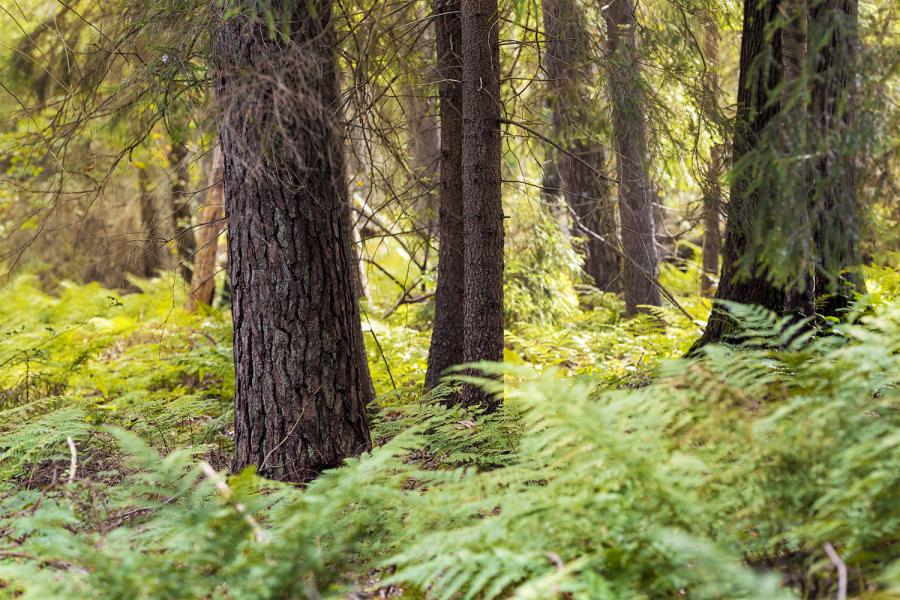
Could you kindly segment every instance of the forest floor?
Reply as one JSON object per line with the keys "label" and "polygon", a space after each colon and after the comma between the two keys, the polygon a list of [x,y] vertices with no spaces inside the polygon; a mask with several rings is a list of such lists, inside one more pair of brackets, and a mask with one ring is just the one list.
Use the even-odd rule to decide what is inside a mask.
{"label": "forest floor", "polygon": [[[402,307],[386,320],[369,315],[363,322],[380,411],[373,413],[374,452],[300,489],[263,480],[248,472],[228,476],[234,382],[227,308],[186,313],[172,276],[138,284],[144,292],[122,295],[95,285],[61,284],[47,291],[35,275],[20,275],[0,291],[0,598],[266,598],[369,597],[486,598],[833,597],[842,586],[861,598],[900,598],[900,402],[900,272],[871,266],[865,311],[829,333],[785,344],[784,324],[765,312],[735,307],[745,326],[744,346],[715,346],[693,360],[681,358],[702,327],[709,303],[695,294],[696,273],[691,265],[684,271],[667,266],[663,279],[692,318],[672,306],[626,321],[618,298],[589,293],[565,320],[508,324],[505,408],[491,416],[445,408],[436,401],[449,387],[422,394],[429,330],[422,306]],[[849,569],[849,583],[838,577],[839,567]]]}

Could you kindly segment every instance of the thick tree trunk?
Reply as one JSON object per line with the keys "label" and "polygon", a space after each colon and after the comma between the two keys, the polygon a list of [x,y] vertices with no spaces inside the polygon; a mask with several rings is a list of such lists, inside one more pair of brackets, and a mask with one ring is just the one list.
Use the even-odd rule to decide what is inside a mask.
{"label": "thick tree trunk", "polygon": [[428,359],[426,385],[429,389],[435,386],[446,369],[464,363],[464,306],[465,272],[463,208],[462,141],[462,64],[461,60],[462,34],[459,0],[436,0],[434,4],[440,101],[439,107],[441,155],[440,159],[439,218],[439,251],[438,274],[435,301],[435,315]]}
{"label": "thick tree trunk", "polygon": [[658,265],[653,208],[653,193],[648,172],[647,140],[643,104],[643,91],[641,85],[633,0],[613,0],[604,11],[607,24],[610,66],[608,83],[612,112],[619,190],[619,208],[622,244],[624,252],[623,275],[626,314],[633,315],[640,311],[642,305],[660,306],[661,300],[658,285]]}
{"label": "thick tree trunk", "polygon": [[187,159],[188,149],[182,142],[173,142],[168,158],[172,169],[171,196],[172,217],[174,225],[174,237],[176,248],[176,258],[178,262],[178,271],[185,283],[190,283],[192,278],[192,263],[194,258],[195,246],[191,220],[191,194],[188,193],[189,173]]}
{"label": "thick tree trunk", "polygon": [[856,89],[858,32],[857,0],[809,0],[809,46],[813,50],[810,116],[810,133],[813,145],[816,185],[812,193],[813,236],[818,255],[815,277],[815,288],[820,300],[820,314],[839,317],[847,311],[855,293],[865,293],[865,283],[860,273],[854,269],[860,262],[858,249],[861,225],[861,211],[858,198],[857,148],[861,142],[853,130],[857,101]]}
{"label": "thick tree trunk", "polygon": [[233,288],[234,355],[236,380],[234,471],[253,464],[262,475],[287,481],[306,481],[371,447],[365,405],[373,398],[355,293],[343,148],[336,111],[338,93],[331,0],[292,2],[277,0],[271,4],[273,15],[284,15],[287,40],[260,20],[236,14],[225,22],[217,42],[217,99],[224,112],[220,135],[223,154],[230,276]]}
{"label": "thick tree trunk", "polygon": [[159,218],[153,195],[149,188],[149,173],[147,168],[140,168],[138,172],[139,198],[139,205],[142,233],[141,251],[137,274],[146,278],[154,277],[159,271],[161,264],[161,236],[159,232]]}
{"label": "thick tree trunk", "polygon": [[[773,95],[782,83],[782,56],[781,29],[772,26],[779,18],[779,0],[745,0],[736,118],[733,145],[733,159],[735,163],[756,149],[760,135],[769,122],[779,114],[781,104]],[[728,206],[721,276],[715,299],[755,304],[780,312],[785,305],[786,296],[783,289],[769,282],[761,265],[753,265],[748,272],[739,272],[739,261],[748,253],[750,229],[758,207],[757,191],[751,191],[748,181],[753,175],[745,169],[738,172],[732,184],[730,202]],[[721,341],[734,324],[723,309],[715,304],[705,331],[694,347]]]}
{"label": "thick tree trunk", "polygon": [[[782,122],[780,141],[781,151],[785,156],[802,157],[808,155],[808,115],[806,98],[808,94],[808,68],[805,64],[807,52],[807,0],[782,0],[778,8],[783,19],[782,32],[782,45],[783,82],[781,86]],[[796,215],[796,235],[801,241],[796,263],[794,280],[786,286],[785,311],[793,314],[799,319],[815,314],[814,243],[810,216],[806,197],[813,177],[807,166],[808,160],[796,160],[792,170],[794,185],[784,192],[793,195],[790,204],[801,208],[793,211]]]}
{"label": "thick tree trunk", "polygon": [[584,84],[590,83],[590,42],[581,9],[575,0],[544,0],[542,5],[544,28],[547,40],[544,67],[551,89],[552,124],[556,142],[568,152],[559,154],[556,160],[561,190],[567,204],[575,215],[575,230],[584,240],[581,249],[585,257],[584,271],[598,288],[604,291],[617,291],[620,266],[618,234],[607,181],[598,175],[605,170],[606,156],[602,145],[597,138],[597,115],[592,114],[590,95]]}
{"label": "thick tree trunk", "polygon": [[196,250],[189,295],[186,304],[186,310],[193,311],[200,305],[212,305],[215,292],[215,280],[219,238],[224,228],[224,208],[223,163],[221,147],[217,145],[213,150],[210,172],[205,193],[205,201],[200,213],[200,223],[196,231]]}
{"label": "thick tree trunk", "polygon": [[[462,167],[463,173],[465,277],[464,358],[467,363],[503,360],[504,321],[503,317],[504,219],[501,197],[500,174],[501,148],[500,115],[501,110],[500,83],[498,0],[464,0],[461,5],[463,82],[463,126]],[[461,400],[467,406],[480,405],[486,410],[494,410],[500,401],[476,386],[466,385]]]}

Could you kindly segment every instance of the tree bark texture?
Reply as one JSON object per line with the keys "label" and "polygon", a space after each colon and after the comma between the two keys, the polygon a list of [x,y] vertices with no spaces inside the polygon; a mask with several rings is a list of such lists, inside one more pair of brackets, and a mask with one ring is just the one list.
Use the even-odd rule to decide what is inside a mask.
{"label": "tree bark texture", "polygon": [[643,305],[660,306],[661,300],[658,285],[658,265],[653,208],[653,193],[648,172],[647,140],[637,42],[636,24],[633,0],[613,0],[604,10],[607,27],[610,64],[608,86],[611,105],[619,187],[619,207],[622,244],[625,257],[623,263],[623,284],[627,315],[636,315]]}
{"label": "tree bark texture", "polygon": [[274,1],[270,10],[286,20],[272,31],[263,20],[237,15],[226,20],[218,37],[216,96],[224,114],[220,132],[223,157],[234,336],[235,390],[235,440],[234,471],[253,464],[263,476],[294,482],[306,481],[371,447],[365,408],[373,396],[364,349],[354,280],[343,147],[338,116],[335,41],[330,0],[304,2]]}
{"label": "tree bark texture", "polygon": [[[500,83],[498,0],[464,0],[461,4],[463,83],[463,125],[462,158],[464,215],[465,296],[464,307],[464,360],[468,363],[483,361],[503,361],[503,318],[504,218],[501,200],[500,172],[501,148],[500,115],[501,110]],[[477,387],[468,385],[463,388],[462,403],[469,406],[478,405],[489,411],[497,407],[499,400]]]}
{"label": "tree bark texture", "polygon": [[428,388],[434,387],[447,368],[464,363],[464,315],[465,265],[463,209],[462,138],[463,121],[462,84],[463,75],[462,58],[462,28],[460,12],[460,0],[435,0],[434,6],[439,88],[440,145],[439,242],[438,274],[435,298],[435,315],[429,351],[426,384]]}
{"label": "tree bark texture", "polygon": [[[756,149],[760,136],[764,129],[779,113],[782,103],[774,97],[781,84],[783,72],[781,30],[773,25],[779,18],[779,0],[745,0],[740,60],[737,106],[733,144],[733,159],[735,163]],[[762,266],[756,264],[746,273],[739,272],[739,261],[748,251],[750,226],[758,207],[757,191],[750,191],[748,178],[753,175],[741,169],[733,180],[727,214],[721,276],[715,299],[759,305],[780,312],[785,307],[785,290],[768,281]],[[715,305],[704,332],[694,347],[721,341],[733,326],[732,320],[720,306]]]}
{"label": "tree bark texture", "polygon": [[217,145],[213,151],[204,204],[200,212],[200,223],[196,230],[196,248],[190,290],[185,309],[192,312],[202,305],[212,305],[215,292],[215,280],[219,238],[224,228],[224,206],[223,161],[221,147]]}
{"label": "tree bark texture", "polygon": [[188,154],[188,149],[186,145],[180,142],[173,142],[169,155],[169,160],[172,170],[171,193],[171,204],[178,271],[184,281],[190,284],[192,277],[192,266],[195,250],[195,243],[191,221],[191,195],[188,191],[189,179],[189,172],[187,160]]}
{"label": "tree bark texture", "polygon": [[812,194],[813,236],[818,255],[815,277],[815,288],[820,304],[819,312],[824,315],[840,317],[849,307],[855,293],[865,293],[865,283],[860,273],[853,269],[861,262],[858,250],[861,226],[861,211],[858,198],[858,148],[862,141],[854,126],[858,101],[856,90],[858,31],[858,8],[856,0],[809,0],[809,45],[812,58],[810,121],[814,156],[815,187]]}
{"label": "tree bark texture", "polygon": [[[598,174],[605,172],[606,160],[604,148],[597,138],[598,115],[592,114],[590,93],[585,87],[591,77],[590,41],[582,11],[576,0],[544,0],[542,5],[544,30],[547,42],[543,60],[551,91],[551,120],[556,142],[568,152],[559,152],[556,160],[561,190],[568,206],[574,214],[576,223],[575,231],[583,239],[581,250],[585,258],[583,270],[601,291],[618,291],[621,265],[617,227],[608,182]],[[581,229],[588,229],[592,235]]]}

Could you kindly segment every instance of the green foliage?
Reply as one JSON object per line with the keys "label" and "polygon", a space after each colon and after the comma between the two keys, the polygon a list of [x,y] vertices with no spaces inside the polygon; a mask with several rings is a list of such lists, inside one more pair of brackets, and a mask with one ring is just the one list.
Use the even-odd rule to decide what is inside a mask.
{"label": "green foliage", "polygon": [[0,459],[0,480],[23,470],[26,463],[37,464],[69,453],[64,444],[68,435],[80,442],[92,439],[90,425],[115,424],[138,432],[163,450],[191,444],[214,443],[221,454],[231,442],[219,433],[226,423],[234,388],[230,346],[231,325],[219,311],[193,316],[176,307],[183,303],[164,282],[142,283],[145,293],[120,296],[95,284],[80,286],[64,283],[54,296],[41,291],[34,276],[20,276],[0,292],[0,329],[5,337],[0,353],[0,432],[5,436]]}
{"label": "green foliage", "polygon": [[[427,335],[371,321],[382,349],[370,347],[372,371],[384,387],[389,363],[399,390],[382,396],[373,426],[378,448],[300,489],[260,479],[249,470],[224,480],[207,463],[223,466],[229,443],[231,378],[228,323],[216,310],[204,315],[184,315],[163,284],[145,284],[145,293],[117,296],[95,286],[63,286],[59,297],[42,293],[34,278],[22,277],[1,293],[3,330],[10,332],[0,373],[7,394],[0,424],[0,597],[41,598],[344,598],[348,591],[398,586],[410,597],[458,598],[659,598],[795,598],[766,567],[777,567],[823,594],[834,593],[834,573],[821,548],[831,542],[853,573],[853,586],[898,586],[900,511],[900,448],[897,387],[900,370],[900,308],[882,292],[860,321],[834,327],[827,336],[799,335],[791,323],[759,309],[730,307],[744,327],[730,346],[711,346],[698,357],[660,363],[660,357],[682,352],[695,324],[670,307],[653,317],[623,322],[615,302],[592,310],[596,325],[512,331],[510,336],[523,364],[505,368],[506,401],[500,411],[487,416],[440,404],[455,384],[449,382],[424,397],[413,388],[423,366]],[[48,383],[23,395],[22,354],[44,353],[28,367],[29,375]],[[879,290],[888,290],[895,272],[869,270]],[[692,277],[678,272],[665,275],[676,294]]]}
{"label": "green foliage", "polygon": [[507,324],[523,322],[550,325],[562,324],[576,316],[578,303],[574,287],[574,280],[580,268],[580,262],[571,245],[566,243],[558,226],[542,211],[529,215],[535,219],[532,223],[520,225],[521,229],[507,245],[504,275],[504,301]]}

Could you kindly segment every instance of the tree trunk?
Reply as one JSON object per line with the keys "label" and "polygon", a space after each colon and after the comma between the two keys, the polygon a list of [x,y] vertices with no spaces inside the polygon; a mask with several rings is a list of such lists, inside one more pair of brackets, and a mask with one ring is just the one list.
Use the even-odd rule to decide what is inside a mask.
{"label": "tree trunk", "polygon": [[[438,188],[440,179],[441,133],[436,99],[431,94],[431,85],[408,85],[407,96],[407,110],[410,123],[412,168],[418,199],[414,207],[416,226],[427,244],[431,243],[439,216],[439,195]],[[417,51],[423,58],[427,66],[425,80],[428,84],[440,79],[436,66],[434,20],[426,21],[426,27],[419,40]],[[426,17],[417,2],[417,19],[425,21]]]}
{"label": "tree trunk", "polygon": [[350,205],[352,255],[356,267],[355,272],[354,283],[358,299],[370,299],[370,294],[369,285],[365,260],[364,261],[365,251],[364,242],[361,231],[361,217]]}
{"label": "tree trunk", "polygon": [[617,291],[620,266],[618,235],[607,181],[598,175],[605,170],[606,156],[602,145],[597,138],[597,116],[591,113],[590,92],[584,86],[590,82],[590,42],[581,9],[575,0],[544,0],[542,5],[544,29],[547,40],[544,67],[551,89],[552,124],[556,142],[568,152],[559,154],[556,161],[562,193],[567,204],[575,216],[575,231],[584,239],[581,249],[585,257],[584,271],[601,291]]}
{"label": "tree trunk", "polygon": [[713,295],[713,278],[717,276],[719,271],[719,258],[721,241],[720,226],[721,189],[719,181],[722,156],[722,146],[717,144],[711,148],[710,161],[707,168],[706,179],[706,187],[703,198],[703,215],[704,231],[702,241],[702,263],[703,273],[701,279],[701,294],[707,298]]}
{"label": "tree trunk", "polygon": [[428,388],[435,387],[446,368],[464,363],[464,308],[465,272],[463,206],[462,135],[463,121],[462,84],[463,72],[460,51],[462,44],[462,32],[459,0],[436,0],[434,4],[440,103],[439,102],[441,155],[440,161],[439,216],[439,244],[438,274],[435,301],[435,315],[429,351],[426,384]]}
{"label": "tree trunk", "polygon": [[854,269],[860,262],[858,249],[861,225],[861,211],[858,198],[858,149],[861,137],[854,127],[857,98],[856,89],[858,33],[857,0],[811,0],[809,11],[809,47],[813,49],[810,117],[816,182],[811,203],[813,214],[813,236],[818,255],[815,277],[815,290],[820,299],[820,313],[826,316],[840,317],[848,310],[855,293],[865,293],[865,283],[860,273]]}
{"label": "tree trunk", "polygon": [[607,24],[610,61],[609,87],[619,183],[619,206],[622,243],[625,256],[623,267],[623,281],[627,316],[638,313],[643,305],[659,306],[661,301],[658,285],[658,259],[656,249],[652,191],[648,173],[647,140],[643,106],[643,93],[640,76],[634,8],[633,0],[613,0],[604,11]]}
{"label": "tree trunk", "polygon": [[142,167],[138,171],[140,217],[143,237],[141,245],[141,254],[137,274],[146,278],[154,277],[158,272],[161,264],[160,247],[161,236],[158,229],[159,219],[153,195],[149,188],[149,173],[146,167]]}
{"label": "tree trunk", "polygon": [[[722,204],[722,198],[720,180],[724,147],[716,142],[710,149],[710,159],[707,165],[702,207],[704,228],[702,243],[702,257],[701,294],[705,297],[712,297],[714,290],[714,278],[718,275],[721,240],[720,227],[720,208]],[[719,90],[718,71],[719,66],[718,47],[718,29],[714,13],[704,13],[701,22],[703,30],[703,52],[706,69],[704,85],[705,109],[715,117],[719,110],[718,101]]]}
{"label": "tree trunk", "polygon": [[186,304],[186,310],[193,311],[200,305],[212,306],[215,290],[215,280],[219,238],[224,228],[223,160],[220,145],[213,149],[210,172],[208,179],[204,205],[201,210],[200,224],[196,231],[196,250],[189,295]]}
{"label": "tree trunk", "polygon": [[169,155],[169,162],[172,169],[171,195],[172,215],[176,248],[176,256],[178,263],[178,271],[185,283],[190,283],[192,278],[192,266],[195,250],[194,236],[191,223],[191,196],[188,192],[189,174],[187,159],[188,151],[187,147],[181,142],[173,142]]}
{"label": "tree trunk", "polygon": [[[807,11],[806,0],[782,0],[778,8],[783,19],[782,32],[782,45],[783,82],[781,86],[782,122],[780,141],[781,151],[785,156],[802,157],[809,154],[808,141],[808,115],[806,98],[808,91],[808,69],[805,64],[807,51]],[[796,184],[785,191],[792,195],[790,203],[798,207],[795,224],[796,234],[801,240],[794,279],[786,287],[785,312],[794,314],[797,320],[815,314],[814,243],[810,215],[806,205],[810,182],[814,180],[807,166],[808,160],[797,160],[791,174]]]}
{"label": "tree trunk", "polygon": [[228,17],[217,40],[216,96],[224,114],[220,134],[223,155],[230,275],[233,288],[234,355],[236,380],[234,471],[253,465],[265,476],[287,481],[304,482],[371,447],[365,407],[373,395],[365,355],[354,281],[343,145],[335,107],[339,104],[331,0],[290,1],[275,0],[271,9],[286,20],[273,33],[263,20],[249,18],[242,13]]}
{"label": "tree trunk", "polygon": [[561,178],[557,164],[556,155],[553,148],[546,148],[547,155],[543,163],[541,183],[541,200],[544,206],[548,209],[555,219],[565,242],[571,244],[572,236],[569,224],[570,218],[567,204],[560,198],[561,186]]}
{"label": "tree trunk", "polygon": [[[500,83],[498,0],[464,0],[461,5],[463,84],[463,134],[462,157],[464,213],[465,295],[464,310],[464,358],[466,363],[503,360],[504,321],[503,316],[504,218],[501,197],[500,174],[501,148],[500,115],[501,110]],[[468,406],[479,405],[489,412],[497,407],[499,400],[478,387],[468,385],[463,388],[462,403]]]}
{"label": "tree trunk", "polygon": [[[737,105],[733,146],[733,159],[735,163],[757,148],[760,135],[769,122],[779,114],[781,103],[774,96],[782,81],[782,49],[780,28],[772,26],[779,20],[779,0],[745,0]],[[757,191],[749,187],[752,174],[744,169],[738,171],[732,185],[724,239],[722,272],[715,299],[755,304],[780,312],[785,307],[785,290],[767,281],[763,265],[753,264],[747,273],[739,272],[739,261],[748,252],[751,226],[758,207]],[[721,341],[733,326],[732,321],[721,307],[714,305],[705,330],[693,349],[705,344]]]}

